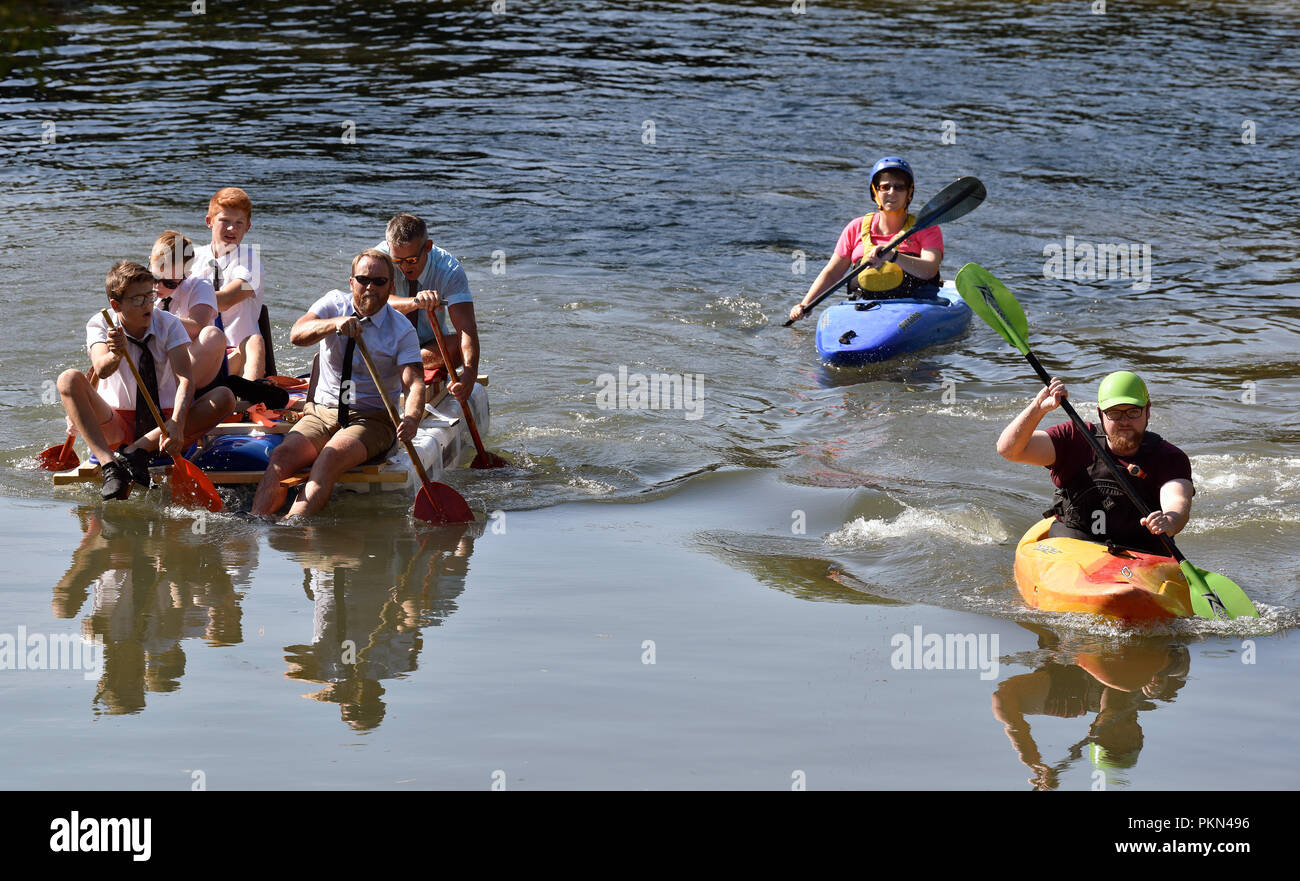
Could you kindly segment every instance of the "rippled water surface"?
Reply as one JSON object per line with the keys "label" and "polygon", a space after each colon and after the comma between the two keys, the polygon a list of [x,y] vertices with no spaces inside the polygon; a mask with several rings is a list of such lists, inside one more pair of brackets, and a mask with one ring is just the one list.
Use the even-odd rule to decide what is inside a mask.
{"label": "rippled water surface", "polygon": [[[0,630],[102,635],[110,665],[97,680],[0,672],[25,768],[0,769],[0,783],[19,786],[188,787],[173,771],[203,759],[229,787],[484,786],[501,766],[519,786],[787,788],[795,768],[822,787],[1088,787],[1090,711],[1032,723],[1058,746],[1051,769],[1026,762],[1020,724],[988,711],[1042,679],[1068,692],[1080,675],[1133,700],[1130,723],[1147,731],[1141,758],[1109,774],[1131,788],[1294,786],[1292,677],[1300,577],[1300,382],[1300,197],[1293,185],[1300,132],[1300,15],[1291,3],[1138,2],[1125,4],[960,2],[759,4],[509,3],[500,15],[486,3],[210,3],[201,17],[177,3],[64,4],[15,32],[0,80],[0,235],[8,305],[0,325],[0,526],[15,567],[0,599]],[[157,494],[105,507],[91,488],[54,489],[30,459],[65,431],[46,383],[85,360],[82,335],[112,261],[143,258],[163,228],[201,237],[207,197],[226,184],[249,191],[282,373],[304,369],[311,353],[288,344],[288,327],[404,209],[429,218],[435,241],[464,261],[474,293],[494,413],[488,444],[517,467],[449,477],[480,513],[480,525],[454,535],[413,526],[403,497],[338,500],[311,530],[214,517],[204,533]],[[886,153],[909,158],[922,203],[959,175],[978,175],[989,192],[980,209],[945,227],[945,277],[972,260],[995,272],[1026,306],[1036,355],[1086,403],[1104,373],[1129,366],[1145,375],[1155,402],[1152,427],[1190,453],[1198,492],[1183,551],[1246,587],[1264,618],[1228,626],[1193,621],[1140,636],[1109,624],[1026,612],[1012,584],[1012,546],[1050,501],[1046,473],[998,459],[995,437],[1037,390],[1029,365],[984,325],[946,345],[855,372],[818,366],[810,322],[778,326],[825,260],[845,222],[870,207],[866,173]],[[1001,634],[1001,670],[988,681],[969,671],[904,671],[891,663],[891,637],[912,630]],[[702,375],[701,411],[600,409],[596,391],[619,371]],[[1150,246],[1150,279],[1045,278],[1045,251],[1071,242]],[[1235,746],[1232,713],[1251,718],[1253,767],[1187,782],[1177,775],[1186,726]],[[60,768],[51,754],[100,737],[128,751],[123,763]],[[187,745],[159,758],[126,747],[138,731],[182,733]],[[303,730],[301,769],[263,731]],[[229,756],[204,728],[217,710],[245,758]],[[50,741],[31,720],[48,716],[78,720]],[[431,748],[416,735],[435,720],[441,740]],[[339,705],[334,719],[298,697]],[[112,726],[81,727],[88,707]],[[645,735],[650,717],[675,723]]]}

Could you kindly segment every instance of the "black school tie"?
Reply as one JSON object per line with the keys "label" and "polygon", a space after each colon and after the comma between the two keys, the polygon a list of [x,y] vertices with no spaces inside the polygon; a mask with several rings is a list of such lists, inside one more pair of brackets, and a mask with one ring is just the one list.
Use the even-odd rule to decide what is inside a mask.
{"label": "black school tie", "polygon": [[172,297],[168,297],[161,300],[162,307],[164,312],[170,312],[170,308],[172,301]]}
{"label": "black school tie", "polygon": [[128,335],[127,339],[140,347],[141,352],[138,358],[138,368],[143,384],[137,384],[135,403],[134,434],[136,441],[158,425],[153,416],[146,395],[146,389],[153,402],[158,403],[158,387],[155,360],[152,352],[147,344],[152,334],[147,334],[143,340],[138,340]]}
{"label": "black school tie", "polygon": [[349,337],[345,348],[339,395],[339,422],[342,427],[347,427],[349,423],[349,398],[353,393],[351,386],[351,381],[353,362],[356,346],[356,338]]}

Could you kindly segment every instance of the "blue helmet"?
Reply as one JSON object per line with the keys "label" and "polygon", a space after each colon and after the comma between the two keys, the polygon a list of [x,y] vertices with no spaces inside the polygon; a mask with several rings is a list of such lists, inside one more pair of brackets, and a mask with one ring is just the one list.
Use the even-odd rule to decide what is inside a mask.
{"label": "blue helmet", "polygon": [[910,184],[914,186],[914,175],[908,163],[900,157],[892,156],[881,158],[873,167],[870,178],[871,187],[874,189],[876,178],[883,170],[896,169],[907,175]]}

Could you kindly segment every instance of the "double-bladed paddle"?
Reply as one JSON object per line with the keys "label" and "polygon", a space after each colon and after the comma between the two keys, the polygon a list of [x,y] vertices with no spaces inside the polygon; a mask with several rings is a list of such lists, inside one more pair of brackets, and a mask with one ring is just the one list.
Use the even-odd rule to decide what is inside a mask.
{"label": "double-bladed paddle", "polygon": [[[986,189],[978,179],[972,176],[965,176],[949,184],[924,205],[915,224],[892,239],[881,251],[882,256],[895,250],[912,235],[925,229],[960,218],[979,206],[986,196]],[[830,294],[845,284],[867,266],[865,262],[851,268],[847,274],[816,297],[813,302],[804,307],[803,316],[807,315]],[[794,319],[789,319],[782,324],[787,327],[793,323]]]}
{"label": "double-bladed paddle", "polygon": [[[170,479],[173,502],[205,508],[215,514],[223,510],[222,500],[215,487],[203,471],[181,456],[172,455],[173,465]],[[141,392],[160,431],[160,448],[166,443],[165,422],[152,395],[144,383],[127,347],[123,349],[123,356]],[[109,328],[113,328],[114,324],[110,313],[106,309],[101,312]]]}
{"label": "double-bladed paddle", "polygon": [[[404,446],[422,484],[414,504],[414,516],[429,523],[438,524],[469,522],[476,518],[465,499],[452,487],[430,479],[412,443],[408,440],[403,440]],[[400,430],[401,420],[384,386],[378,369],[360,332],[356,338],[358,349],[361,353],[377,390],[395,427]]]}
{"label": "double-bladed paddle", "polygon": [[[1050,386],[1051,378],[1028,347],[1028,323],[1023,310],[1009,290],[987,270],[975,263],[967,263],[955,277],[958,291],[969,307],[1024,356],[1044,383]],[[1158,534],[1159,538],[1169,555],[1177,561],[1190,586],[1193,614],[1203,618],[1234,619],[1240,617],[1258,617],[1258,613],[1242,588],[1224,576],[1194,567],[1182,554],[1166,534]],[[1092,447],[1094,453],[1112,474],[1134,506],[1146,516],[1153,512],[1139,496],[1128,479],[1127,473],[1116,464],[1110,454],[1087,428],[1067,399],[1060,406]]]}

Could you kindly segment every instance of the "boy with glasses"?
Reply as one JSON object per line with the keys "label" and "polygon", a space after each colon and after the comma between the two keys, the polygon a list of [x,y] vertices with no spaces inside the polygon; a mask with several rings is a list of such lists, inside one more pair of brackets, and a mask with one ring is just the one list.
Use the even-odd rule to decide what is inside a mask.
{"label": "boy with glasses", "polygon": [[[389,305],[405,315],[418,330],[426,381],[432,384],[445,376],[449,381],[448,390],[463,403],[469,398],[478,374],[479,340],[472,296],[464,270],[456,258],[430,241],[425,221],[413,215],[404,213],[393,217],[386,226],[385,241],[375,245],[377,249],[390,255],[400,270]],[[447,307],[446,319],[440,316],[437,323],[454,364],[443,365],[430,318],[431,310]],[[459,367],[464,368],[458,378],[455,371]]]}
{"label": "boy with glasses", "polygon": [[[190,337],[180,319],[156,306],[159,286],[149,268],[124,260],[111,267],[105,282],[110,307],[115,313],[111,330],[98,312],[86,324],[86,343],[99,384],[96,389],[81,372],[71,368],[59,377],[57,386],[71,426],[80,433],[101,465],[104,480],[103,499],[127,499],[132,480],[146,487],[150,485],[148,462],[159,448],[163,430],[168,438],[162,448],[169,455],[180,455],[187,442],[202,435],[235,410],[234,394],[219,387],[195,399],[189,350]],[[129,368],[122,363],[128,350],[165,422],[160,431]]]}
{"label": "boy with glasses", "polygon": [[[272,454],[265,473],[258,486],[251,511],[256,516],[269,517],[283,505],[287,493],[280,481],[310,466],[310,477],[286,516],[309,516],[324,507],[338,478],[348,470],[386,454],[396,440],[412,441],[424,412],[425,390],[418,337],[411,323],[388,304],[396,271],[388,254],[371,248],[353,258],[349,293],[334,289],[316,301],[291,329],[290,341],[299,346],[319,345],[319,375],[312,398],[303,415]],[[391,401],[405,389],[405,414],[396,430],[355,341],[363,335]]]}
{"label": "boy with glasses", "polygon": [[997,447],[999,454],[1011,461],[1048,467],[1057,490],[1053,508],[1044,514],[1057,518],[1048,535],[1110,544],[1161,555],[1167,553],[1156,535],[1175,536],[1188,522],[1193,489],[1190,461],[1185,453],[1148,429],[1150,404],[1147,387],[1135,373],[1122,371],[1107,375],[1098,388],[1099,427],[1087,422],[1086,426],[1126,472],[1132,485],[1153,513],[1144,517],[1133,505],[1103,463],[1097,460],[1086,438],[1068,421],[1043,431],[1035,429],[1044,415],[1059,406],[1068,395],[1063,383],[1055,378],[1037,394],[1033,402],[1002,431]]}

